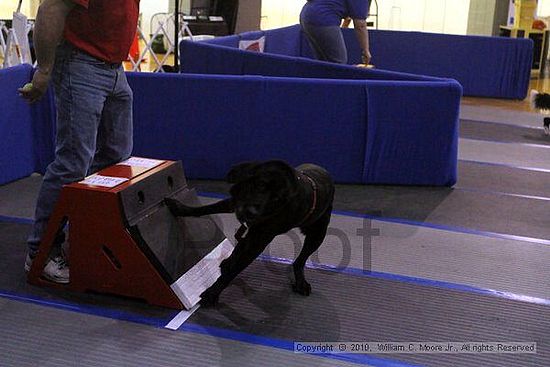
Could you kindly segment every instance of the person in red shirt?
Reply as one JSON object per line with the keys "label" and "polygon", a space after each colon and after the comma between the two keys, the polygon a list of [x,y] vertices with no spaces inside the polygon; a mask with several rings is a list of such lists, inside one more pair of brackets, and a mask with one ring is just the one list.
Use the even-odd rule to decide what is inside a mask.
{"label": "person in red shirt", "polygon": [[[63,185],[80,180],[92,173],[128,158],[132,150],[132,92],[127,82],[122,63],[127,57],[136,32],[139,13],[139,0],[44,0],[39,7],[35,25],[34,40],[38,66],[33,76],[31,86],[19,89],[21,96],[31,103],[38,101],[47,91],[50,84],[54,87],[57,114],[55,158],[46,170],[37,200],[34,224],[28,239],[28,254],[25,260],[25,270],[29,271],[33,260],[38,250],[40,241],[58,198]],[[53,282],[69,283],[69,271],[62,248],[65,236],[61,227],[53,250],[42,275]]]}

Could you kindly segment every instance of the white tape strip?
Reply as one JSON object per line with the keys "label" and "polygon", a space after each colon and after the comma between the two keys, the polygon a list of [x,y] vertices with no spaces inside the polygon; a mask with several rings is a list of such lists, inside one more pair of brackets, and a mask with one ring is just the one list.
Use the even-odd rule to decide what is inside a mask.
{"label": "white tape strip", "polygon": [[171,288],[183,304],[186,309],[190,309],[196,305],[200,300],[200,295],[213,284],[221,276],[220,263],[232,253],[233,249],[232,243],[227,238],[218,245],[218,246],[202,259],[192,268],[171,285]]}
{"label": "white tape strip", "polygon": [[166,328],[172,330],[178,330],[185,321],[187,321],[192,314],[200,307],[200,304],[196,304],[192,309],[182,311],[171,320],[165,327]]}

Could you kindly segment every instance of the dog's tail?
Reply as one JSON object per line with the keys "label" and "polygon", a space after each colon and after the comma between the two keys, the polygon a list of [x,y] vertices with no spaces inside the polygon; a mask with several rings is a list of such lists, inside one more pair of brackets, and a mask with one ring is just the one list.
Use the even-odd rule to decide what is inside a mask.
{"label": "dog's tail", "polygon": [[533,89],[533,90],[530,91],[530,103],[533,109],[538,110],[542,112],[550,112],[550,94],[545,93],[541,93]]}

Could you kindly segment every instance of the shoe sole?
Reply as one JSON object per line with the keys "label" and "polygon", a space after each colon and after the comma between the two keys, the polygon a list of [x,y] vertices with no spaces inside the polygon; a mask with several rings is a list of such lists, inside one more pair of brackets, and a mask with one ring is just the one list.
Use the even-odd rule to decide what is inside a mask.
{"label": "shoe sole", "polygon": [[49,276],[45,274],[42,274],[42,277],[49,281],[59,284],[68,284],[69,282],[69,280],[67,279],[59,279]]}

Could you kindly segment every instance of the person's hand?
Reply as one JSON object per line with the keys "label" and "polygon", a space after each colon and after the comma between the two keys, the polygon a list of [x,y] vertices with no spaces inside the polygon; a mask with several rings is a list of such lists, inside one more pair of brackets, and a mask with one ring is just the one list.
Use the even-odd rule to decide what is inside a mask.
{"label": "person's hand", "polygon": [[41,99],[46,92],[51,78],[51,74],[43,72],[41,72],[39,68],[34,74],[32,81],[29,86],[27,86],[18,89],[19,94],[29,103],[34,103]]}
{"label": "person's hand", "polygon": [[364,50],[363,49],[361,57],[362,61],[362,64],[367,65],[369,65],[371,60],[371,55],[369,50],[366,51]]}

